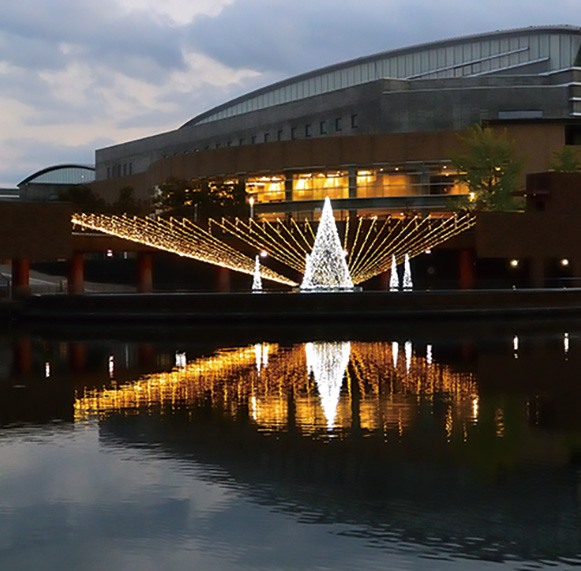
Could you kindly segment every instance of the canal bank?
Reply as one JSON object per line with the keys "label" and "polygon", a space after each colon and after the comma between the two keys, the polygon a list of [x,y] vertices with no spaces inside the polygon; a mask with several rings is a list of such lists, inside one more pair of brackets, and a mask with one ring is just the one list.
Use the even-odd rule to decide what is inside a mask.
{"label": "canal bank", "polygon": [[5,304],[1,314],[16,321],[89,322],[190,322],[199,323],[236,322],[248,323],[267,322],[312,323],[342,321],[406,320],[539,317],[546,318],[581,316],[581,288],[565,289],[487,290],[448,291],[287,293],[198,293],[55,295],[34,295],[20,301]]}

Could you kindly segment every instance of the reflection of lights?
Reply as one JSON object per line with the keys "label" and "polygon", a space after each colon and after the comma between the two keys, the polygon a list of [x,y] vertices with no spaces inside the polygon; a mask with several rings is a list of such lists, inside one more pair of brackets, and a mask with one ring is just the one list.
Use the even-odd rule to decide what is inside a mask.
{"label": "reflection of lights", "polygon": [[179,368],[183,368],[186,367],[187,363],[187,359],[186,354],[185,352],[176,352],[175,355],[175,367]]}
{"label": "reflection of lights", "polygon": [[350,342],[344,342],[330,343],[317,342],[305,344],[305,349],[308,372],[312,372],[316,382],[320,397],[322,406],[327,422],[327,426],[329,430],[333,429],[344,376],[350,357]]}
{"label": "reflection of lights", "polygon": [[[467,422],[476,422],[478,411],[477,389],[472,375],[453,371],[435,361],[428,365],[427,358],[411,353],[408,373],[392,367],[399,350],[398,343],[371,343],[351,342],[349,353],[344,347],[345,367],[328,364],[338,370],[336,383],[318,384],[319,370],[326,371],[325,366],[317,365],[317,359],[305,358],[307,351],[302,344],[283,349],[267,343],[220,351],[211,356],[190,360],[185,367],[143,376],[134,382],[103,389],[87,389],[77,394],[74,407],[76,422],[86,420],[92,415],[100,416],[124,410],[135,410],[167,404],[195,405],[209,402],[234,419],[246,413],[259,430],[286,430],[292,418],[293,427],[307,434],[318,434],[320,428],[348,429],[354,421],[350,390],[356,386],[359,394],[358,419],[360,428],[371,431],[378,430],[385,434],[394,429],[401,435],[416,421],[416,402],[411,395],[430,399],[430,395],[445,394],[452,411],[455,432]],[[349,390],[340,389],[351,352],[353,367],[349,367]],[[337,354],[321,361],[338,362],[343,359],[340,344],[334,343]],[[259,377],[256,369],[257,355],[261,353]],[[309,352],[315,352],[312,343]],[[305,375],[306,368],[312,375]]]}
{"label": "reflection of lights", "polygon": [[564,351],[565,355],[567,355],[569,351],[569,335],[568,333],[564,333],[563,342],[564,347]]}
{"label": "reflection of lights", "polygon": [[474,423],[478,423],[479,411],[479,397],[475,394],[472,398],[472,418]]}
{"label": "reflection of lights", "polygon": [[109,376],[112,380],[114,377],[114,356],[112,355],[110,355],[108,361],[108,370]]}
{"label": "reflection of lights", "polygon": [[495,418],[496,436],[500,438],[504,437],[505,433],[505,427],[504,412],[502,408],[498,407],[495,412]]}
{"label": "reflection of lights", "polygon": [[51,367],[49,362],[46,362],[45,365],[45,378],[49,378],[51,375]]}
{"label": "reflection of lights", "polygon": [[409,373],[410,369],[411,362],[413,349],[411,341],[406,341],[404,347],[406,363],[406,372]]}
{"label": "reflection of lights", "polygon": [[519,348],[519,339],[518,335],[514,335],[513,340],[513,348],[514,352],[518,352]]}
{"label": "reflection of lights", "polygon": [[397,365],[399,348],[399,344],[397,341],[393,341],[392,344],[392,351],[393,365],[394,369],[397,369]]}
{"label": "reflection of lights", "polygon": [[433,360],[432,353],[432,345],[430,344],[429,343],[426,347],[426,361],[430,366],[432,363],[432,358]]}

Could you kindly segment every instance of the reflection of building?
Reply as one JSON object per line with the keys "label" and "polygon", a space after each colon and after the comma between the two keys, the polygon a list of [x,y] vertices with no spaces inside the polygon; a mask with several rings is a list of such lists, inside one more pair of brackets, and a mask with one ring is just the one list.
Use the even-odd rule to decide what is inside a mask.
{"label": "reflection of building", "polygon": [[244,181],[248,194],[254,197],[256,215],[291,213],[297,217],[311,213],[327,195],[336,201],[337,210],[367,213],[390,209],[432,210],[445,207],[447,195],[463,191],[454,185],[448,161],[458,131],[472,124],[485,122],[505,128],[529,161],[528,170],[544,170],[553,150],[565,145],[581,143],[581,108],[580,59],[581,31],[576,26],[536,27],[477,35],[404,48],[333,65],[267,86],[198,115],[176,130],[96,151],[96,190],[113,200],[122,186],[131,185],[139,198],[149,197],[155,186],[171,176],[193,180],[192,184],[233,184]]}

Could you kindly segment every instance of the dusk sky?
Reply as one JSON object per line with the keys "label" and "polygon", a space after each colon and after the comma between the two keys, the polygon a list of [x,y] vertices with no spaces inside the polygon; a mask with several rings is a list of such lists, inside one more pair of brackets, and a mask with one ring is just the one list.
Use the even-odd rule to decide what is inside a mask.
{"label": "dusk sky", "polygon": [[13,186],[40,168],[59,163],[94,163],[94,149],[177,128],[192,117],[231,98],[276,81],[329,64],[413,44],[469,34],[536,25],[581,24],[579,0],[553,0],[545,3],[528,0],[358,0],[0,0],[0,154],[0,186]]}

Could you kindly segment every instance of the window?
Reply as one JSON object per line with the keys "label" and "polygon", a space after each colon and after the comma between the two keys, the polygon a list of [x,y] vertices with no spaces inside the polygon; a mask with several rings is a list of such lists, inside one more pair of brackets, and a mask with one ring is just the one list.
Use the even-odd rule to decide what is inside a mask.
{"label": "window", "polygon": [[252,136],[251,139],[251,144],[255,144],[256,142],[256,136]]}
{"label": "window", "polygon": [[359,126],[359,119],[358,114],[352,114],[351,117],[351,129],[357,129]]}
{"label": "window", "polygon": [[335,131],[338,132],[342,131],[342,119],[343,118],[339,117],[335,119]]}
{"label": "window", "polygon": [[241,146],[245,144],[245,140],[244,138],[240,138],[239,141],[239,146]]}
{"label": "window", "polygon": [[111,167],[107,167],[107,179],[110,179],[111,177]]}
{"label": "window", "polygon": [[326,135],[328,132],[327,126],[327,122],[328,121],[324,120],[320,122],[320,135]]}
{"label": "window", "polygon": [[217,149],[221,147],[221,144],[220,143],[216,143],[215,148]]}
{"label": "window", "polygon": [[305,127],[305,137],[307,137],[307,138],[312,136],[312,128],[311,124],[306,124]]}
{"label": "window", "polygon": [[131,161],[128,165],[128,174],[131,175],[133,174],[132,169],[132,164]]}
{"label": "window", "polygon": [[231,147],[232,145],[232,141],[230,140],[228,141],[227,142],[227,147]]}
{"label": "window", "polygon": [[297,139],[297,129],[296,127],[292,127],[291,130],[291,139]]}
{"label": "window", "polygon": [[281,129],[277,131],[277,140],[280,141],[283,139],[283,130]]}
{"label": "window", "polygon": [[264,134],[264,141],[265,143],[269,141],[270,136],[270,132],[269,134],[268,132]]}

